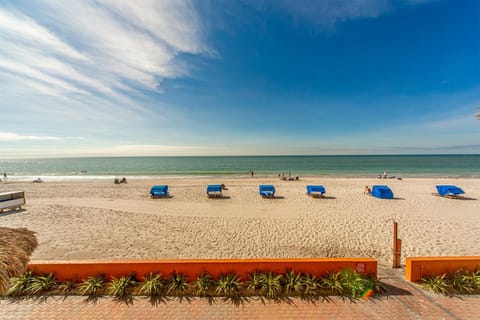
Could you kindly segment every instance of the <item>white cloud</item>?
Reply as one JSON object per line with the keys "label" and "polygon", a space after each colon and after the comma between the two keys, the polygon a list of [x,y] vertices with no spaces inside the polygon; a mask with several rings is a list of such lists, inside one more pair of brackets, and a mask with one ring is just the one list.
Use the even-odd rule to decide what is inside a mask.
{"label": "white cloud", "polygon": [[70,139],[82,140],[85,138],[79,137],[57,137],[53,136],[33,135],[24,135],[16,133],[10,132],[0,132],[0,141],[4,142],[13,141],[56,141]]}
{"label": "white cloud", "polygon": [[[44,114],[79,120],[118,123],[120,119],[127,120],[152,117],[147,91],[162,92],[161,83],[166,79],[186,76],[190,73],[188,65],[179,57],[184,53],[209,55],[211,50],[204,44],[202,26],[192,3],[188,0],[162,1],[126,1],[90,0],[65,2],[45,0],[23,6],[14,2],[8,5],[0,5],[0,86],[2,97],[2,113],[14,113],[28,111],[30,117],[45,119]],[[57,118],[52,118],[52,123],[58,123]],[[84,122],[86,126],[95,124]]]}

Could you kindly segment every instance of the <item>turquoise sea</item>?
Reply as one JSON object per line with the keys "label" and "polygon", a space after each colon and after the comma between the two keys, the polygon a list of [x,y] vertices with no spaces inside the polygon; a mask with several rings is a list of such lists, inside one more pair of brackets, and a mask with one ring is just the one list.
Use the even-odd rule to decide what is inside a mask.
{"label": "turquoise sea", "polygon": [[110,178],[116,176],[125,176],[143,178],[162,176],[180,177],[185,176],[193,177],[206,176],[245,176],[252,169],[256,175],[276,175],[280,173],[290,174],[297,176],[321,176],[366,177],[376,176],[387,170],[389,175],[404,177],[449,177],[480,178],[480,155],[365,155],[343,156],[232,156],[178,157],[119,157],[32,159],[10,159],[0,160],[0,173],[6,172],[9,179],[18,180],[29,179],[33,177],[49,177],[53,179],[95,179]]}

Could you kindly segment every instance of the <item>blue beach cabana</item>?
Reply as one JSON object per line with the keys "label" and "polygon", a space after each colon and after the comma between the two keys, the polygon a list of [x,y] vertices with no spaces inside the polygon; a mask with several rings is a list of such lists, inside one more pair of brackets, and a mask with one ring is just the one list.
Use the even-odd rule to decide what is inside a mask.
{"label": "blue beach cabana", "polygon": [[152,198],[166,197],[169,195],[168,192],[168,187],[167,185],[164,185],[160,186],[154,186],[150,189],[150,193]]}
{"label": "blue beach cabana", "polygon": [[455,197],[465,193],[462,189],[456,186],[452,185],[437,185],[436,188],[439,196],[450,196]]}
{"label": "blue beach cabana", "polygon": [[326,192],[324,186],[320,185],[307,185],[306,187],[307,191],[307,195],[314,197],[322,197]]}
{"label": "blue beach cabana", "polygon": [[387,186],[383,185],[374,185],[372,188],[372,190],[371,195],[378,198],[385,199],[392,199],[394,198],[392,190]]}
{"label": "blue beach cabana", "polygon": [[207,188],[207,193],[208,197],[217,197],[222,196],[222,185],[218,184],[214,185],[208,185]]}
{"label": "blue beach cabana", "polygon": [[274,197],[275,193],[275,187],[272,185],[260,185],[259,188],[259,194],[263,197]]}

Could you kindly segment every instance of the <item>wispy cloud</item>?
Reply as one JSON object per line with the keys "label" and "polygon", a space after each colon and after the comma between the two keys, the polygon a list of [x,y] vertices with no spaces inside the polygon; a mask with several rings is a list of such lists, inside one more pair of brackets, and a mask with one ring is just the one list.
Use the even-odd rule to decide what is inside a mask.
{"label": "wispy cloud", "polygon": [[325,0],[321,1],[311,0],[301,0],[297,1],[281,0],[262,0],[258,1],[246,1],[259,10],[270,10],[273,8],[280,10],[292,17],[296,21],[306,21],[307,23],[316,25],[328,29],[334,28],[336,24],[344,21],[357,19],[370,18],[376,18],[397,8],[410,5],[416,5],[428,2],[433,0]]}
{"label": "wispy cloud", "polygon": [[[140,116],[149,117],[151,113],[148,97],[149,92],[162,92],[162,82],[166,79],[188,76],[191,68],[181,58],[182,54],[210,56],[214,51],[204,43],[202,26],[192,3],[188,0],[156,1],[114,1],[108,0],[63,2],[46,0],[41,2],[23,4],[14,2],[0,4],[0,91],[4,98],[2,111],[18,112],[24,109],[39,116],[46,111],[41,105],[48,100],[49,112],[83,114],[80,118],[98,119],[91,114],[104,114],[102,121],[115,121],[120,118],[129,119]],[[39,102],[32,105],[32,99]]]}
{"label": "wispy cloud", "polygon": [[0,132],[0,141],[2,142],[21,141],[52,141],[69,140],[73,139],[78,140],[82,140],[85,138],[81,137],[57,137],[53,136],[33,135],[27,135],[10,132]]}

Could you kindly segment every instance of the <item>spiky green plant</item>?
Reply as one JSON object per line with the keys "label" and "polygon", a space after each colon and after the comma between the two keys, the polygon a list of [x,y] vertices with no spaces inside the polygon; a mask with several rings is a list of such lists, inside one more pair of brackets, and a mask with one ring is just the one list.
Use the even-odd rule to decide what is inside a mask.
{"label": "spiky green plant", "polygon": [[285,293],[289,293],[298,292],[302,291],[303,288],[302,275],[301,273],[296,273],[292,270],[290,271],[285,273],[283,280],[283,285]]}
{"label": "spiky green plant", "polygon": [[165,279],[163,278],[161,273],[149,273],[148,275],[144,277],[144,280],[140,288],[140,293],[144,294],[151,297],[160,295],[165,286]]}
{"label": "spiky green plant", "polygon": [[448,276],[449,282],[450,282],[452,287],[456,290],[463,293],[472,293],[475,289],[475,285],[473,281],[473,278],[468,270],[462,268],[457,270]]}
{"label": "spiky green plant", "polygon": [[181,274],[175,273],[173,273],[172,276],[169,281],[167,289],[167,293],[171,293],[182,294],[189,286],[185,276]]}
{"label": "spiky green plant", "polygon": [[448,295],[451,286],[448,282],[447,275],[443,274],[439,276],[437,275],[433,275],[429,277],[426,277],[421,279],[421,284],[426,288],[436,293],[440,293],[444,295]]}
{"label": "spiky green plant", "polygon": [[283,276],[281,275],[274,274],[270,272],[266,272],[268,273],[264,273],[260,274],[260,288],[263,294],[266,298],[272,299],[276,299],[281,294],[282,290],[282,284]]}
{"label": "spiky green plant", "polygon": [[341,276],[340,272],[331,272],[333,273],[328,273],[326,276],[321,279],[321,286],[326,289],[329,290],[334,293],[340,294],[343,292],[343,288],[341,280]]}
{"label": "spiky green plant", "polygon": [[305,273],[302,275],[303,295],[306,296],[313,296],[317,295],[318,291],[319,287],[320,288],[318,280],[316,276],[310,275],[309,273]]}
{"label": "spiky green plant", "polygon": [[214,283],[210,274],[204,273],[197,277],[193,284],[195,288],[196,295],[201,296],[206,296],[207,292],[214,286]]}
{"label": "spiky green plant", "polygon": [[126,296],[127,296],[129,288],[131,288],[137,285],[138,283],[136,280],[135,275],[131,274],[127,275],[129,276],[123,276],[119,278],[113,278],[109,285],[108,293],[118,298],[122,298]]}
{"label": "spiky green plant", "polygon": [[250,290],[259,290],[261,286],[261,273],[257,271],[252,272],[254,273],[249,273],[248,275],[249,279],[246,281],[245,282],[246,288]]}
{"label": "spiky green plant", "polygon": [[35,295],[40,294],[45,291],[46,291],[53,289],[57,284],[57,282],[53,273],[49,273],[51,274],[45,274],[33,276],[28,287],[27,292],[29,294]]}
{"label": "spiky green plant", "polygon": [[374,294],[380,293],[384,292],[384,288],[381,281],[380,280],[369,275],[365,278],[366,283],[366,287],[369,288],[373,289]]}
{"label": "spiky green plant", "polygon": [[223,295],[227,297],[238,297],[241,287],[240,277],[234,273],[231,273],[226,275],[222,273],[216,283],[217,288],[216,289],[216,293],[219,294]]}
{"label": "spiky green plant", "polygon": [[76,287],[76,283],[75,280],[71,279],[73,280],[67,280],[63,281],[58,284],[57,289],[64,294],[68,294],[72,292]]}
{"label": "spiky green plant", "polygon": [[341,278],[341,282],[343,289],[343,291],[353,298],[360,298],[369,288],[369,284],[367,280],[361,277],[361,275],[354,271],[350,269],[342,269],[340,273]]}
{"label": "spiky green plant", "polygon": [[98,275],[96,276],[91,276],[85,279],[79,286],[79,290],[82,295],[87,295],[91,296],[99,294],[103,288],[104,287],[105,279],[104,275]]}
{"label": "spiky green plant", "polygon": [[477,269],[470,273],[471,279],[474,288],[476,289],[474,290],[480,290],[480,269]]}
{"label": "spiky green plant", "polygon": [[30,270],[17,277],[13,278],[11,281],[11,285],[8,294],[9,295],[13,296],[27,294],[32,280],[34,276],[32,271]]}

